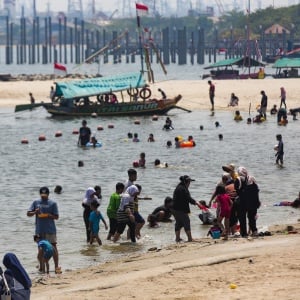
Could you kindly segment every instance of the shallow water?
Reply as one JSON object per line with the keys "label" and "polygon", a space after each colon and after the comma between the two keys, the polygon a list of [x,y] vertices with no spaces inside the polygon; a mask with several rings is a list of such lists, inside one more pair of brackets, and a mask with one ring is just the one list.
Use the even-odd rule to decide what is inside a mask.
{"label": "shallow water", "polygon": [[[197,180],[190,185],[191,194],[195,199],[208,201],[223,172],[221,166],[227,163],[233,163],[237,166],[244,165],[259,183],[262,206],[258,214],[258,227],[263,229],[270,224],[294,222],[300,217],[300,211],[287,207],[273,207],[274,203],[284,200],[294,200],[299,192],[300,157],[299,146],[299,121],[292,121],[285,127],[276,125],[276,117],[270,117],[265,123],[248,125],[243,121],[239,123],[234,122],[232,112],[218,112],[212,117],[208,111],[200,111],[189,113],[177,110],[169,112],[176,130],[170,131],[161,130],[166,117],[159,117],[158,121],[152,121],[151,117],[139,118],[141,125],[134,124],[135,118],[88,118],[88,125],[104,145],[100,148],[83,149],[76,147],[78,136],[72,134],[73,129],[80,127],[81,119],[53,119],[41,108],[34,111],[14,114],[10,108],[0,110],[1,142],[0,146],[2,173],[0,184],[2,209],[0,222],[1,234],[0,253],[13,252],[17,255],[30,273],[35,273],[36,257],[36,247],[32,240],[34,229],[34,218],[27,218],[26,212],[32,201],[38,197],[39,186],[48,185],[51,191],[50,196],[58,202],[60,218],[57,222],[60,262],[63,269],[73,269],[90,265],[134,252],[143,252],[152,247],[160,247],[174,242],[174,223],[166,223],[155,229],[149,229],[146,225],[142,230],[143,239],[134,246],[126,244],[115,245],[105,240],[107,233],[101,225],[100,234],[104,245],[102,247],[86,245],[81,203],[85,191],[88,187],[98,184],[102,186],[103,203],[100,209],[105,216],[109,197],[118,181],[124,181],[127,177],[127,169],[131,167],[133,161],[138,159],[141,151],[146,153],[146,169],[138,169],[138,183],[142,185],[142,195],[152,197],[152,200],[140,200],[140,213],[146,218],[156,206],[161,205],[166,196],[171,196],[180,176],[186,173]],[[285,168],[279,168],[274,164],[275,160],[273,147],[276,143],[275,134],[282,133],[285,149]],[[192,135],[197,144],[195,148],[178,149],[165,147],[167,139],[173,142],[176,135],[186,137]],[[192,207],[191,218],[193,237],[204,237],[209,229],[202,225],[198,218],[199,208]],[[169,168],[157,169],[152,164],[156,158],[169,164]],[[127,132],[138,133],[141,140],[138,144],[127,139]],[[63,186],[63,192],[60,196],[53,193],[53,188],[59,184]],[[156,141],[152,143],[147,142],[149,133],[153,133]],[[47,140],[43,142],[38,141],[39,134],[45,134]],[[59,130],[63,132],[62,137],[56,138],[54,133]],[[21,144],[22,137],[30,140],[28,145]],[[78,168],[77,163],[81,159],[84,163],[84,167]],[[217,120],[222,125],[218,129],[214,125]],[[220,142],[218,136],[221,132],[225,138]],[[103,126],[104,131],[96,131],[99,125]],[[108,129],[108,124],[114,124],[114,129]],[[204,125],[204,131],[199,130],[200,125]],[[249,116],[245,112],[244,119]]]}

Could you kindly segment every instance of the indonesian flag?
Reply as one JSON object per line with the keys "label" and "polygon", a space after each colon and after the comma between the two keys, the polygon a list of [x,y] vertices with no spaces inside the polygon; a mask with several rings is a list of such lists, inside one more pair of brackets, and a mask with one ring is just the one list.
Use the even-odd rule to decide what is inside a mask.
{"label": "indonesian flag", "polygon": [[54,74],[61,76],[66,76],[67,74],[67,69],[64,65],[56,63],[54,63]]}
{"label": "indonesian flag", "polygon": [[145,5],[140,3],[136,3],[136,11],[138,16],[143,16],[148,14],[148,7]]}

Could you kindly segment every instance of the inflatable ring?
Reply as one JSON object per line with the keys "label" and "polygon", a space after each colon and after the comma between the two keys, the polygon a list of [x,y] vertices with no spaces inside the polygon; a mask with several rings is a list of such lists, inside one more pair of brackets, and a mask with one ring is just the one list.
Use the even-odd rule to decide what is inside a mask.
{"label": "inflatable ring", "polygon": [[184,142],[180,142],[180,148],[193,147],[196,145],[191,141],[182,141]]}
{"label": "inflatable ring", "polygon": [[129,96],[134,97],[138,95],[139,93],[139,92],[137,88],[129,88],[131,89],[127,89],[127,92]]}
{"label": "inflatable ring", "polygon": [[144,100],[149,98],[151,95],[152,94],[150,89],[148,88],[143,88],[141,89],[139,94],[140,98],[144,99]]}

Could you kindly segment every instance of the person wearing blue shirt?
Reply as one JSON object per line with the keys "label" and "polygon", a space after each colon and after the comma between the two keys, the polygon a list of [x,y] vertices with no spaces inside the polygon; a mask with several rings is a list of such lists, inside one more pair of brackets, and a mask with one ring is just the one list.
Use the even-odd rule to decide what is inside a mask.
{"label": "person wearing blue shirt", "polygon": [[34,236],[34,241],[37,242],[38,246],[38,258],[40,266],[39,269],[40,272],[45,273],[45,264],[46,266],[46,271],[48,275],[49,273],[49,261],[54,254],[55,250],[51,243],[48,240],[42,239],[37,235]]}
{"label": "person wearing blue shirt", "polygon": [[62,273],[58,263],[59,259],[57,248],[57,241],[55,221],[59,219],[59,214],[58,210],[57,203],[49,198],[49,191],[48,187],[41,187],[40,190],[40,199],[33,201],[27,212],[27,216],[31,217],[34,216],[36,217],[35,228],[35,234],[40,236],[40,238],[48,240],[51,243],[55,250],[53,256],[55,267],[55,272],[58,274]]}
{"label": "person wearing blue shirt", "polygon": [[90,205],[91,211],[89,218],[90,240],[90,244],[92,245],[95,238],[100,246],[101,244],[102,246],[102,242],[99,236],[99,231],[100,227],[99,226],[100,220],[102,221],[105,226],[106,231],[108,228],[107,224],[101,213],[98,209],[99,205],[98,201],[94,200],[93,200]]}

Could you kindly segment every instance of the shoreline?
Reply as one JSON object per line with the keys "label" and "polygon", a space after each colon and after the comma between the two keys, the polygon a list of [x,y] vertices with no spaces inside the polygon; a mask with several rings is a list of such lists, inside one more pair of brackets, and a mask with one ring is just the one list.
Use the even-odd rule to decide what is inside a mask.
{"label": "shoreline", "polygon": [[[268,112],[275,103],[279,108],[280,100],[280,87],[284,86],[287,92],[287,109],[299,107],[300,91],[297,87],[299,83],[299,79],[267,79],[259,80],[247,79],[245,80],[216,80],[212,82],[216,85],[215,110],[227,110],[232,112],[236,110],[245,111],[256,111],[256,107],[260,102],[261,98],[260,91],[265,90],[268,97]],[[153,97],[160,98],[160,93],[156,90],[160,88],[166,92],[167,96],[172,97],[180,94],[184,97],[180,100],[179,105],[187,109],[194,110],[210,110],[210,104],[208,94],[208,87],[207,80],[169,80],[154,83],[150,86],[153,92]],[[50,88],[54,83],[53,79],[44,81],[22,81],[0,82],[1,96],[0,107],[13,107],[18,104],[29,104],[29,92],[33,93],[37,103],[50,101]],[[228,107],[229,99],[232,91],[240,98],[239,106],[233,107]]]}
{"label": "shoreline", "polygon": [[209,294],[209,299],[252,299],[254,293],[257,299],[269,300],[274,299],[274,295],[284,299],[298,299],[300,295],[300,288],[295,281],[298,275],[300,259],[297,254],[300,250],[300,224],[293,224],[294,229],[298,234],[286,234],[287,225],[276,225],[269,229],[273,235],[254,239],[232,238],[227,241],[204,238],[192,243],[173,244],[161,249],[149,249],[147,253],[141,254],[131,254],[117,260],[100,264],[88,268],[71,271],[64,271],[62,275],[48,278],[44,277],[37,278],[34,282],[31,292],[31,300],[52,299],[126,299],[134,298],[146,299],[207,299]]}

